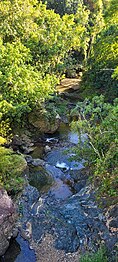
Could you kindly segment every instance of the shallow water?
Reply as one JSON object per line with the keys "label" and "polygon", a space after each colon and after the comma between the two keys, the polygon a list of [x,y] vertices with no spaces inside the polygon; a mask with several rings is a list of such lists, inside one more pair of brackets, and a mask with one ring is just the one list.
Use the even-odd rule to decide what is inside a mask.
{"label": "shallow water", "polygon": [[[74,252],[85,245],[89,250],[96,250],[98,244],[102,240],[112,243],[112,237],[109,233],[107,226],[106,228],[104,217],[101,210],[96,205],[94,192],[90,184],[88,187],[86,184],[86,175],[85,178],[82,172],[84,165],[84,160],[79,161],[69,160],[75,154],[68,150],[77,144],[79,138],[77,134],[70,131],[69,126],[63,124],[58,132],[53,135],[44,135],[44,144],[40,146],[50,145],[51,151],[44,155],[41,155],[40,148],[38,151],[38,145],[35,150],[34,153],[35,158],[43,158],[46,164],[42,167],[30,167],[30,171],[29,180],[31,185],[36,188],[29,187],[22,196],[21,203],[24,207],[24,209],[21,220],[22,226],[27,229],[27,224],[30,223],[32,230],[32,236],[33,240],[41,245],[41,241],[47,232],[55,237],[55,248],[64,250],[67,252]],[[10,244],[11,251],[7,251],[2,261],[7,262],[36,262],[34,251],[29,248],[28,242],[24,240],[19,236],[15,241],[16,247],[13,247],[14,243]],[[83,143],[86,138],[87,138],[85,134],[81,139]],[[8,261],[6,257],[10,258]]]}
{"label": "shallow water", "polygon": [[64,170],[69,172],[71,170],[79,170],[83,168],[84,168],[83,161],[81,160],[80,162],[72,160],[70,160],[71,155],[72,154],[67,152],[68,148],[67,147],[63,148],[51,149],[53,150],[46,155],[45,159],[48,163],[57,167],[63,170],[64,172]]}
{"label": "shallow water", "polygon": [[[60,127],[59,131],[57,132],[53,135],[45,135],[44,138],[44,144],[42,143],[36,144],[35,148],[32,154],[31,155],[34,159],[37,158],[43,158],[44,154],[44,148],[45,144],[48,144],[53,149],[46,155],[45,153],[45,159],[47,163],[54,167],[57,167],[66,173],[66,177],[68,175],[66,171],[68,171],[72,169],[79,169],[83,167],[83,163],[77,163],[74,161],[69,161],[68,157],[70,156],[66,154],[65,153],[66,147],[63,148],[63,143],[61,147],[61,142],[64,143],[62,142],[69,144],[69,143],[76,144],[78,141],[78,137],[76,133],[71,132],[69,126],[63,123]],[[53,178],[54,178],[56,183],[53,186],[53,182],[51,177],[47,176],[46,171],[43,167],[37,167],[33,168],[30,168],[30,172],[29,177],[30,184],[38,189],[40,193],[45,193],[49,191],[50,189],[50,193],[58,199],[65,199],[69,197],[73,194],[71,189],[69,185],[65,184],[58,176],[57,174],[57,170],[52,170],[53,174]],[[29,248],[29,246],[28,241],[24,240],[19,234],[16,239],[12,240],[8,249],[4,256],[1,258],[0,262],[35,262],[36,260],[34,251]],[[55,149],[55,147],[56,146],[59,148]],[[65,166],[65,171],[64,169]]]}
{"label": "shallow water", "polygon": [[4,256],[0,259],[0,262],[36,262],[36,259],[34,250],[31,250],[29,247],[28,241],[24,240],[19,234],[18,237],[16,239],[12,240],[11,239],[11,243],[7,251]]}

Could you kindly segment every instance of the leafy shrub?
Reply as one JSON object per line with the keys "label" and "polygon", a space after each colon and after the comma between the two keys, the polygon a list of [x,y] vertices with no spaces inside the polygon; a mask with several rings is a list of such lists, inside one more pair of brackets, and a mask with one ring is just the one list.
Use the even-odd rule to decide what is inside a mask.
{"label": "leafy shrub", "polygon": [[0,145],[2,145],[6,143],[7,142],[6,139],[1,136],[0,137]]}
{"label": "leafy shrub", "polygon": [[[117,98],[114,102],[114,105],[109,104],[104,102],[104,98],[102,95],[99,97],[94,97],[91,102],[87,99],[83,102],[78,103],[76,107],[76,111],[78,112],[78,122],[73,122],[72,126],[78,130],[79,134],[86,133],[87,139],[83,144],[81,140],[81,135],[78,147],[76,150],[78,155],[80,155],[86,160],[86,164],[91,168],[93,175],[93,179],[97,184],[102,194],[117,195],[117,187],[116,189],[117,179],[118,165],[117,161],[118,157],[118,124],[117,120],[118,116],[118,102]],[[73,110],[72,113],[73,115]]]}

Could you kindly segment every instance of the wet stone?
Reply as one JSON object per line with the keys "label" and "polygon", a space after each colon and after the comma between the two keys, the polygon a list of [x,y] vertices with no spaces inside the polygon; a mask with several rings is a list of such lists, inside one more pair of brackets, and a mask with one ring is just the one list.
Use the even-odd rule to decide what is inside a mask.
{"label": "wet stone", "polygon": [[38,166],[42,166],[46,163],[41,159],[33,159],[31,163],[32,165],[36,167]]}
{"label": "wet stone", "polygon": [[[56,146],[57,147],[52,148],[52,144],[53,138],[46,142],[51,144],[51,152],[46,153],[44,164],[41,169],[36,164],[30,172],[31,178],[35,178],[35,185],[38,189],[31,187],[27,187],[21,199],[21,203],[23,206],[23,215],[20,220],[25,232],[27,229],[27,225],[31,225],[31,233],[32,231],[31,239],[40,246],[43,241],[48,234],[52,236],[54,240],[53,244],[56,250],[63,250],[67,253],[75,253],[78,248],[84,250],[97,250],[97,246],[102,242],[106,243],[107,247],[112,249],[116,241],[116,233],[112,234],[109,230],[111,219],[111,214],[115,212],[114,209],[106,215],[109,221],[108,225],[101,209],[97,206],[95,199],[95,192],[91,185],[87,183],[87,176],[83,169],[83,161],[80,161],[76,167],[75,162],[71,162],[68,158],[68,152],[64,153],[68,146],[71,139],[73,145],[72,137],[76,140],[76,136],[67,136],[68,141],[63,140],[63,142],[59,141]],[[38,176],[43,172],[43,182],[45,177],[52,177],[53,183],[49,185],[48,189],[44,191],[40,188],[41,181]],[[37,156],[33,161],[37,163],[39,160]],[[65,167],[70,167],[65,170],[62,169]],[[45,184],[47,184],[47,180],[45,180]]]}
{"label": "wet stone", "polygon": [[74,185],[74,190],[75,188],[76,192],[79,192],[86,184],[86,180],[80,180],[82,181],[78,182]]}
{"label": "wet stone", "polygon": [[[65,200],[61,199],[57,199],[49,193],[45,196],[39,197],[31,207],[27,206],[29,209],[27,220],[31,223],[32,227],[32,237],[37,243],[41,243],[42,240],[45,234],[48,233],[54,236],[55,241],[54,245],[56,249],[61,249],[66,251],[64,252],[74,252],[80,247],[78,246],[83,246],[87,238],[91,248],[92,246],[93,250],[97,242],[104,240],[110,246],[110,242],[112,242],[112,238],[108,229],[104,222],[100,218],[99,214],[103,215],[102,214],[100,209],[95,205],[95,201],[91,201],[91,194],[87,187],[81,192],[82,196],[78,194],[71,196]],[[86,205],[81,206],[81,200],[82,202],[84,197],[83,192],[88,192],[88,198],[85,198],[84,203]]]}

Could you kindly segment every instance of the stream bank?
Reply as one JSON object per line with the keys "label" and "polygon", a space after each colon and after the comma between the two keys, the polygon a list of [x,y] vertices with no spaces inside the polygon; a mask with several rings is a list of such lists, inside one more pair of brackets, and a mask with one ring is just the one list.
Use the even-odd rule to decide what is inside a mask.
{"label": "stream bank", "polygon": [[[111,214],[99,208],[96,201],[96,191],[92,186],[88,178],[90,174],[84,165],[84,159],[76,160],[71,159],[75,154],[72,149],[77,145],[79,139],[78,134],[70,130],[69,123],[69,111],[73,108],[74,102],[70,101],[66,97],[66,101],[61,97],[64,95],[62,91],[60,100],[57,96],[47,106],[49,110],[48,121],[45,128],[47,129],[51,115],[51,108],[55,106],[58,101],[59,111],[55,111],[55,116],[60,112],[62,121],[57,131],[52,135],[50,126],[47,133],[43,134],[41,138],[39,134],[35,129],[34,125],[34,135],[31,139],[29,130],[21,136],[14,136],[12,148],[23,153],[27,162],[28,168],[25,176],[26,180],[26,185],[19,199],[18,204],[19,219],[16,226],[19,232],[18,238],[12,241],[9,249],[4,256],[1,261],[7,262],[9,257],[12,262],[36,261],[41,262],[45,261],[54,262],[60,261],[74,262],[78,261],[81,252],[90,251],[96,251],[101,244],[105,244],[111,253],[111,258],[109,261],[117,262],[114,256],[114,247],[116,244],[116,212],[112,212],[115,207],[111,207]],[[84,142],[86,135],[82,136]],[[66,116],[65,112],[66,107]]]}
{"label": "stream bank", "polygon": [[[40,262],[46,261],[53,262],[61,261],[74,262],[78,261],[80,252],[91,251],[96,252],[101,243],[106,245],[109,250],[111,251],[112,257],[111,261],[116,261],[113,255],[112,250],[116,242],[116,233],[108,230],[106,217],[102,209],[98,208],[95,198],[95,191],[88,181],[87,173],[85,172],[83,159],[79,162],[68,160],[72,154],[67,150],[77,144],[79,139],[76,133],[70,131],[68,124],[63,124],[58,132],[53,135],[46,135],[43,139],[43,148],[49,147],[51,149],[47,152],[42,154],[38,145],[35,145],[35,149],[31,155],[25,155],[29,168],[29,178],[26,186],[18,202],[20,215],[17,226],[19,230],[19,235],[16,240],[20,245],[19,254],[9,262],[37,261]],[[8,262],[5,256],[4,257],[4,262]],[[10,254],[6,256],[12,257]]]}

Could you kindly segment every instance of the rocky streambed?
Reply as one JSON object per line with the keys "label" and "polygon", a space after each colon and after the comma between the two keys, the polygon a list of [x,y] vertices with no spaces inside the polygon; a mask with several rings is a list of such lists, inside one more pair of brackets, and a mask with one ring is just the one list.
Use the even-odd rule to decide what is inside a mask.
{"label": "rocky streambed", "polygon": [[98,206],[95,199],[95,191],[88,180],[87,173],[84,168],[84,161],[82,158],[80,161],[70,160],[70,158],[74,153],[67,150],[71,148],[78,142],[78,137],[76,133],[73,133],[69,130],[68,125],[64,125],[58,134],[45,136],[45,143],[44,149],[45,153],[41,160],[37,146],[32,154],[25,156],[29,166],[29,176],[27,184],[19,200],[19,212],[20,216],[17,225],[19,230],[19,234],[16,240],[20,250],[16,257],[12,258],[15,249],[6,253],[2,261],[17,262],[37,261],[40,262],[55,262],[60,261],[74,262],[79,261],[79,253],[87,250],[92,251],[96,251],[100,244],[105,244],[112,254],[111,261],[116,261],[112,251],[116,242],[116,220],[112,224],[112,228],[110,225],[111,220],[113,222],[112,215],[110,218],[110,213],[105,214]]}

